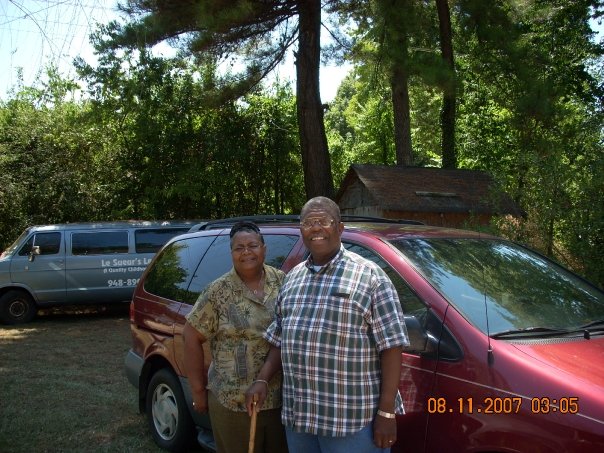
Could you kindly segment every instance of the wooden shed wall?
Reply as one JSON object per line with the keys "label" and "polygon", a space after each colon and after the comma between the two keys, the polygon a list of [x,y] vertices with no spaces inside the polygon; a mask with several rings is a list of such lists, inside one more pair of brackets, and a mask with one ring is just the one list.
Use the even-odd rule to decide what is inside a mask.
{"label": "wooden shed wall", "polygon": [[462,228],[471,225],[488,225],[491,219],[490,215],[483,214],[470,216],[469,214],[461,213],[438,213],[398,211],[390,210],[384,210],[376,206],[361,206],[361,207],[341,209],[341,214],[381,217],[392,219],[401,219],[419,221],[428,225],[443,227]]}

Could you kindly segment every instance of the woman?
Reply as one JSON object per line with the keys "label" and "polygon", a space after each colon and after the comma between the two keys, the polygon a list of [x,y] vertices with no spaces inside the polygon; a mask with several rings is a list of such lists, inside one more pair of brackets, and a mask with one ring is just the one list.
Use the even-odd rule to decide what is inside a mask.
{"label": "woman", "polygon": [[[266,245],[258,227],[252,222],[239,222],[232,227],[230,234],[231,255],[233,264],[231,271],[212,282],[200,296],[189,315],[184,328],[185,350],[185,368],[192,393],[194,410],[201,412],[209,411],[218,453],[248,453],[250,422],[245,403],[245,391],[253,382],[269,351],[269,344],[261,337],[273,318],[275,301],[285,273],[264,264]],[[280,418],[281,396],[281,376],[278,375],[269,382],[261,381],[268,389],[269,395],[257,417],[255,444],[255,452],[274,453],[288,452],[284,431]],[[208,340],[213,360],[206,378],[204,371],[204,358],[203,345]]]}

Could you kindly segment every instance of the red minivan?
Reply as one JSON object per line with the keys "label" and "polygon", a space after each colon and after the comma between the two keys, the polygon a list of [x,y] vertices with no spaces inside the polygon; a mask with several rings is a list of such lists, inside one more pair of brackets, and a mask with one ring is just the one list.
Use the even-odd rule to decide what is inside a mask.
{"label": "red minivan", "polygon": [[[407,413],[397,417],[399,436],[391,452],[604,452],[604,292],[539,254],[513,242],[486,234],[377,219],[365,220],[344,218],[346,227],[342,236],[343,246],[377,263],[386,271],[397,288],[412,345],[401,355],[400,389]],[[185,317],[205,285],[231,268],[228,234],[232,221],[211,222],[171,240],[149,265],[135,291],[131,307],[132,348],[126,356],[126,375],[137,389],[141,411],[145,411],[156,443],[168,451],[182,451],[194,440],[211,451],[214,447],[209,420],[192,411],[190,391],[184,372],[182,331]],[[287,271],[307,257],[295,217],[263,224],[264,218],[251,218],[259,223],[267,245],[267,263]]]}

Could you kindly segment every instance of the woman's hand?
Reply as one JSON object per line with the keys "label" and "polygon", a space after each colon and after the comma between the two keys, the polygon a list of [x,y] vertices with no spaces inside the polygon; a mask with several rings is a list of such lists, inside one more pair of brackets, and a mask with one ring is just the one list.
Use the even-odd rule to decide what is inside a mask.
{"label": "woman's hand", "polygon": [[201,413],[206,413],[208,410],[208,393],[207,389],[202,391],[193,393],[193,408],[196,412]]}
{"label": "woman's hand", "polygon": [[[268,390],[268,384],[264,381],[254,381],[247,390],[245,394],[246,400],[246,406],[249,416],[252,415],[254,410],[259,411],[263,404],[266,399]],[[257,402],[254,406],[254,394],[257,398]]]}

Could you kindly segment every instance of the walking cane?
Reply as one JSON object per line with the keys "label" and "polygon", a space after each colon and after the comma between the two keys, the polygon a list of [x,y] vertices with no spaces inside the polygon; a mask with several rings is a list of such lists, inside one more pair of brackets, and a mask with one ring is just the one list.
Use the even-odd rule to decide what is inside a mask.
{"label": "walking cane", "polygon": [[250,431],[248,450],[248,453],[254,453],[254,447],[256,430],[256,426],[257,412],[256,407],[258,398],[255,393],[253,396],[253,410],[251,418]]}

